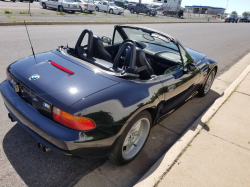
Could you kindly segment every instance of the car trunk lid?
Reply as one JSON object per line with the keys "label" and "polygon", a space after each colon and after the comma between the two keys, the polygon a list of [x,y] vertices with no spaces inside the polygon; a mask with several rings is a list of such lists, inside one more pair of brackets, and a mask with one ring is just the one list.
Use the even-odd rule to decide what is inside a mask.
{"label": "car trunk lid", "polygon": [[[102,72],[96,73],[90,69],[88,69],[83,66],[79,65],[59,56],[52,52],[48,52],[48,53],[36,55],[36,62],[33,56],[28,57],[20,60],[16,62],[9,66],[9,72],[16,78],[25,86],[27,87],[40,97],[52,104],[66,111],[68,107],[80,100],[99,91],[115,85],[119,83],[119,82],[110,79],[102,75]],[[68,73],[61,69],[51,64],[50,61],[54,62],[60,66],[72,72],[73,74]],[[37,79],[31,80],[34,75],[41,76]]]}

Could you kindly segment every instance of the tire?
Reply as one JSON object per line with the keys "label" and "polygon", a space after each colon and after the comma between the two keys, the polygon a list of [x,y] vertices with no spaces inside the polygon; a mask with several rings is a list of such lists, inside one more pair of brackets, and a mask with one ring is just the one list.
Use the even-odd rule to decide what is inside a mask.
{"label": "tire", "polygon": [[99,11],[99,7],[97,7],[95,8],[98,13]]}
{"label": "tire", "polygon": [[130,11],[133,15],[134,13],[134,9],[132,9],[134,8],[130,9]]}
{"label": "tire", "polygon": [[75,11],[71,11],[72,14],[75,14]]}
{"label": "tire", "polygon": [[89,11],[90,14],[94,13],[92,12],[94,11]]}
{"label": "tire", "polygon": [[20,2],[23,2],[23,0],[20,0]]}
{"label": "tire", "polygon": [[[124,130],[108,157],[114,163],[118,165],[123,165],[128,163],[135,159],[138,154],[139,154],[146,142],[149,134],[152,122],[152,118],[150,113],[147,111],[143,111],[138,114],[132,119]],[[130,147],[128,151],[126,150],[128,146]]]}
{"label": "tire", "polygon": [[83,12],[82,7],[80,7],[80,12]]}
{"label": "tire", "polygon": [[111,14],[113,14],[113,9],[110,9],[109,12]]}
{"label": "tire", "polygon": [[198,94],[198,96],[203,97],[208,94],[209,91],[213,83],[216,73],[215,69],[213,69],[208,75],[205,83],[201,89]]}
{"label": "tire", "polygon": [[43,1],[42,5],[43,9],[46,9],[47,7],[45,3]]}
{"label": "tire", "polygon": [[148,16],[150,16],[151,15],[149,11],[147,11],[146,14]]}
{"label": "tire", "polygon": [[60,12],[64,12],[64,10],[62,6],[58,6],[58,11]]}
{"label": "tire", "polygon": [[34,1],[35,0],[30,0],[30,3],[33,3]]}

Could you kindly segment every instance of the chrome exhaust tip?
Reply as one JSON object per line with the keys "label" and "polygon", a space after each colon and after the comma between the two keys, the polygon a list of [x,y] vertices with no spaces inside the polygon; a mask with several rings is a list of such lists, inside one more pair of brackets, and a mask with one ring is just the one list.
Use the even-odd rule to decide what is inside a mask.
{"label": "chrome exhaust tip", "polygon": [[47,152],[51,150],[43,145],[42,150],[45,154]]}

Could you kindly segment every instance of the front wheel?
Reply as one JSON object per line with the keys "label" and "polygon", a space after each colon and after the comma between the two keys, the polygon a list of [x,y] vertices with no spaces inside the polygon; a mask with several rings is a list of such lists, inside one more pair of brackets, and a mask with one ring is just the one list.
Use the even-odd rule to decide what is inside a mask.
{"label": "front wheel", "polygon": [[130,11],[133,15],[134,13],[134,9],[131,9]]}
{"label": "front wheel", "polygon": [[43,9],[46,9],[47,7],[45,3],[43,1],[42,5]]}
{"label": "front wheel", "polygon": [[113,10],[111,8],[109,11],[110,14],[113,14]]}
{"label": "front wheel", "polygon": [[59,12],[63,12],[64,10],[62,6],[59,6],[58,9]]}
{"label": "front wheel", "polygon": [[99,7],[97,7],[95,8],[97,12],[99,11]]}
{"label": "front wheel", "polygon": [[213,69],[210,74],[209,74],[207,79],[201,90],[200,90],[198,95],[201,97],[204,97],[209,91],[213,83],[215,77],[216,71],[215,73],[215,69]]}
{"label": "front wheel", "polygon": [[148,16],[150,16],[150,12],[149,11],[145,14]]}
{"label": "front wheel", "polygon": [[147,111],[143,111],[138,114],[137,114],[135,118],[131,120],[121,135],[113,150],[112,151],[109,156],[109,159],[113,162],[118,165],[123,165],[128,163],[134,159],[139,153],[145,144],[149,134],[152,122],[151,114]]}

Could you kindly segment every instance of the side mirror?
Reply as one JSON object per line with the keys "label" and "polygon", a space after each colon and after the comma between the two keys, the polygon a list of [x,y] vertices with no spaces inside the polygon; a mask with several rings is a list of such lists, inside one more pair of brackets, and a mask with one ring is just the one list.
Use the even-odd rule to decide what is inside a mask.
{"label": "side mirror", "polygon": [[196,70],[196,66],[192,64],[188,64],[186,67],[185,66],[183,70],[185,74],[191,74]]}
{"label": "side mirror", "polygon": [[111,40],[112,42],[111,38],[104,36],[101,38],[104,43],[111,44]]}

